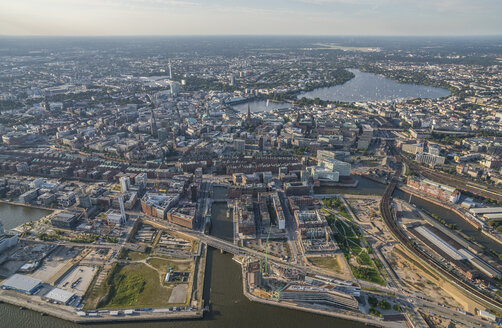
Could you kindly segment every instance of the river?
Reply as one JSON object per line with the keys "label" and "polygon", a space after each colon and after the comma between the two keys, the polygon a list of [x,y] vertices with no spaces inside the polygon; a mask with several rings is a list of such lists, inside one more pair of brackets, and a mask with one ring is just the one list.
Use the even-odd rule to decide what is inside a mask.
{"label": "river", "polygon": [[5,203],[0,203],[0,219],[4,225],[4,228],[7,230],[12,229],[26,222],[37,220],[51,213],[51,211],[41,209],[9,204]]}
{"label": "river", "polygon": [[298,98],[304,97],[313,99],[318,98],[329,101],[354,102],[377,101],[422,98],[438,98],[450,95],[450,91],[446,89],[421,85],[400,83],[376,74],[363,72],[356,69],[348,69],[356,76],[344,84],[323,88],[319,88],[309,92],[301,93]]}
{"label": "river", "polygon": [[[89,325],[79,325],[48,316],[42,316],[38,313],[28,310],[21,310],[17,307],[7,304],[0,304],[0,323],[0,327],[19,328],[31,327],[44,328],[74,328],[81,327],[104,328],[139,328],[143,327],[160,328],[170,327],[175,328],[232,328],[238,326],[242,328],[263,326],[264,327],[283,327],[302,328],[310,326],[321,327],[361,328],[366,326],[354,322],[298,311],[277,307],[249,301],[242,293],[241,266],[232,260],[232,255],[222,254],[218,250],[210,249],[208,253],[208,259],[205,279],[204,298],[210,305],[211,310],[202,320],[145,322]],[[212,234],[221,237],[232,239],[232,221],[226,218],[226,203],[217,203],[213,211],[213,217],[216,216],[216,222],[213,227]],[[10,227],[18,225],[25,221],[33,220],[47,214],[45,210],[31,209],[31,217],[25,215],[18,217],[19,221],[11,220]],[[0,206],[0,217],[5,217],[5,213],[16,213],[20,209],[10,206]]]}

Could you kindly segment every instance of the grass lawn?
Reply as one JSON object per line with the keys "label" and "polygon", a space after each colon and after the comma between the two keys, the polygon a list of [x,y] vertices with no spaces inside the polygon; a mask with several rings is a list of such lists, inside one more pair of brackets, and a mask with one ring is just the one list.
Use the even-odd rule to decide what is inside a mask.
{"label": "grass lawn", "polygon": [[174,271],[180,271],[178,272],[190,271],[192,266],[191,265],[191,260],[177,262],[179,261],[173,261],[154,257],[147,260],[148,264],[149,264],[156,268],[160,272],[166,273],[170,270],[167,268],[172,267]]}
{"label": "grass lawn", "polygon": [[[340,220],[336,220],[333,225],[335,233],[335,238],[339,246],[348,262],[351,269],[355,277],[359,279],[383,285],[385,285],[385,282],[378,271],[375,263],[369,256],[366,250],[362,248],[361,241],[363,241],[363,237],[358,228],[354,223],[344,222]],[[362,266],[356,266],[351,264],[350,260],[352,257],[356,257],[357,264]]]}
{"label": "grass lawn", "polygon": [[131,264],[123,266],[118,265],[109,278],[109,295],[105,303],[98,306],[101,308],[119,308],[142,307],[152,307],[173,306],[168,301],[173,288],[163,286],[158,272],[144,264]]}
{"label": "grass lawn", "polygon": [[[83,310],[91,310],[96,309],[100,300],[108,293],[109,288],[108,282],[106,279],[102,282],[100,286],[96,286],[96,280],[99,274],[99,271],[95,277],[93,281],[89,287],[85,295],[84,300],[85,300]],[[115,265],[114,263],[113,267],[114,269]],[[113,268],[112,271],[113,273]]]}
{"label": "grass lawn", "polygon": [[335,257],[327,256],[325,257],[309,257],[308,259],[310,263],[315,266],[321,268],[337,272],[341,272],[341,266],[338,259]]}
{"label": "grass lawn", "polygon": [[138,252],[129,250],[124,250],[122,255],[121,256],[122,259],[126,259],[132,261],[138,261],[143,260],[150,256],[149,254],[145,253]]}

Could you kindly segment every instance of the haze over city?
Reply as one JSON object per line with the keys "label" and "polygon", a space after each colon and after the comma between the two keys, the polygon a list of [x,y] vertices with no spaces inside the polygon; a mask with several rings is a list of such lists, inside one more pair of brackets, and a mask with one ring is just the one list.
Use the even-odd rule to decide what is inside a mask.
{"label": "haze over city", "polygon": [[1,1],[0,6],[0,35],[205,35],[227,35],[231,34],[264,35],[487,35],[501,34],[502,29],[502,2],[497,0],[425,0],[421,1],[407,0],[282,0],[275,1],[255,0],[218,0],[214,1],[198,0],[21,0],[17,1]]}

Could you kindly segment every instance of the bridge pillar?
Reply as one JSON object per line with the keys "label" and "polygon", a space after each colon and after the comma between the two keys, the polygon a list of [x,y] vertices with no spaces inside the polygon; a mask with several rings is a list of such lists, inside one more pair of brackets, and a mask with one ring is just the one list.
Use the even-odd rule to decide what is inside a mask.
{"label": "bridge pillar", "polygon": [[220,253],[223,254],[225,254],[225,251],[222,249],[220,249]]}

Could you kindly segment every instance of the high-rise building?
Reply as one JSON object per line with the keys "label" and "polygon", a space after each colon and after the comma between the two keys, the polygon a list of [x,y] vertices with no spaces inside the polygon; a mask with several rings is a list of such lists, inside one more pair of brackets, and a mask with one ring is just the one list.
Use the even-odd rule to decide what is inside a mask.
{"label": "high-rise building", "polygon": [[125,193],[126,192],[130,189],[131,184],[130,182],[130,178],[128,177],[121,177],[119,181],[120,181],[121,191],[121,192]]}
{"label": "high-rise building", "polygon": [[156,121],[153,109],[151,109],[151,117],[150,121],[151,129],[151,134],[153,137],[157,137],[158,135],[158,133]]}

